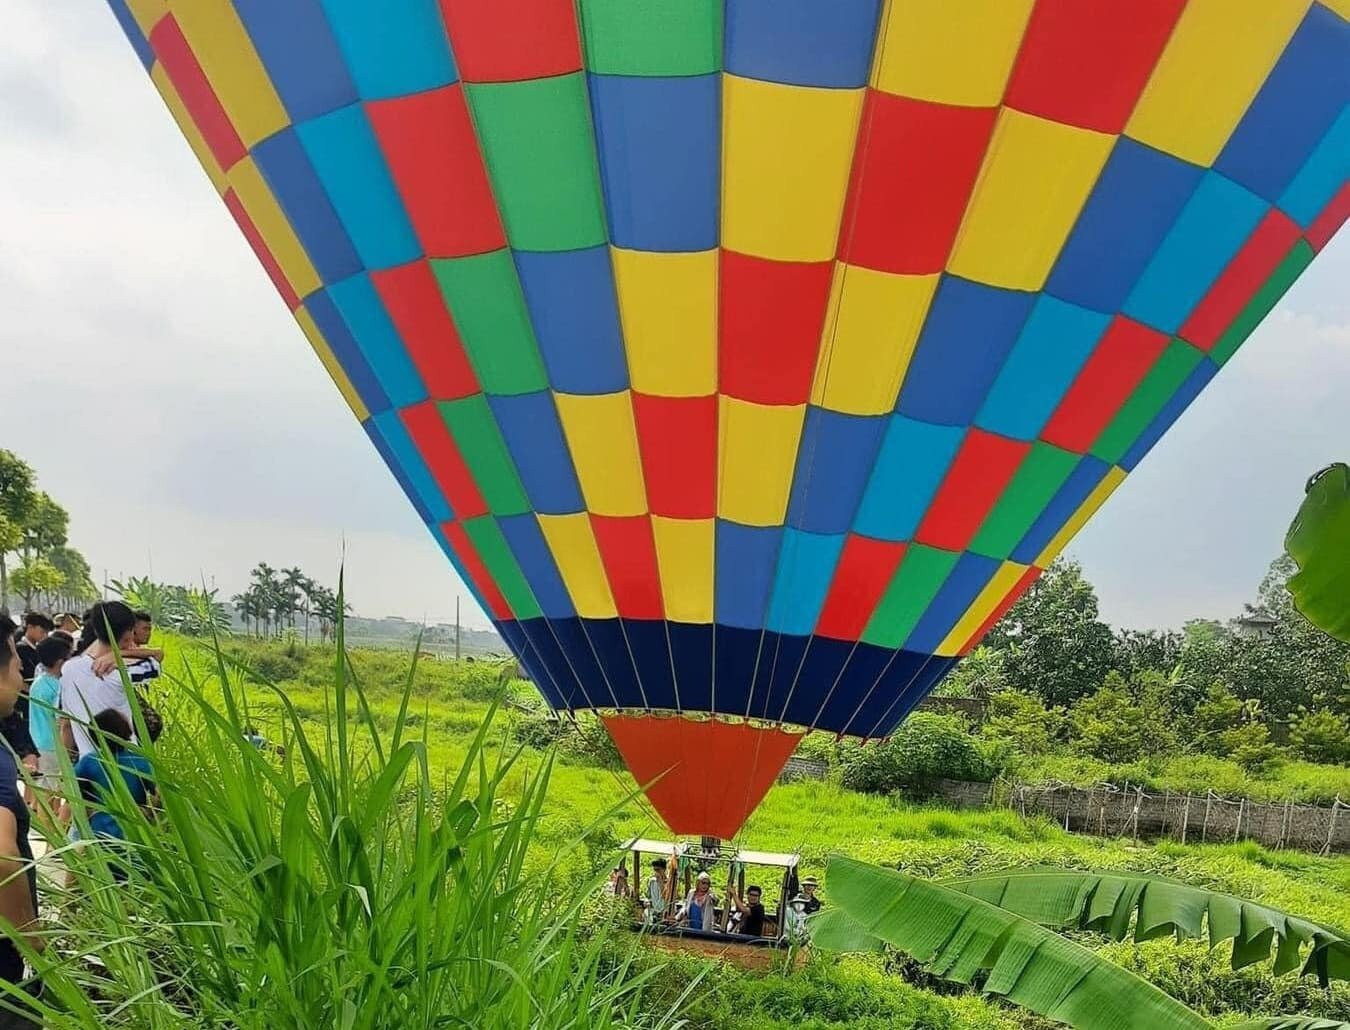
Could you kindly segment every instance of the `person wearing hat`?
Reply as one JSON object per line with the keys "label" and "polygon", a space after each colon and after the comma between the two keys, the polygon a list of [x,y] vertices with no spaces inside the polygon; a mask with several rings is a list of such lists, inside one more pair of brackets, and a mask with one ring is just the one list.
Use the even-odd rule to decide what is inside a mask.
{"label": "person wearing hat", "polygon": [[802,894],[804,901],[804,914],[809,915],[815,913],[821,908],[822,902],[816,893],[818,886],[818,879],[814,876],[807,876],[801,882]]}
{"label": "person wearing hat", "polygon": [[705,871],[698,874],[694,888],[690,891],[677,911],[677,922],[695,929],[711,931],[715,928],[717,899],[712,889],[710,875]]}
{"label": "person wearing hat", "polygon": [[666,858],[653,858],[651,863],[652,873],[647,882],[643,901],[644,909],[644,920],[649,924],[661,921],[667,909],[667,872],[668,864]]}

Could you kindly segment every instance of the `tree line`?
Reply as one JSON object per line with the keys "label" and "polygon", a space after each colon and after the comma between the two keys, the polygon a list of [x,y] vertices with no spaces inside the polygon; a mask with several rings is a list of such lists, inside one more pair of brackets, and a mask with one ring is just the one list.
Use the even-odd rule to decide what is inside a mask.
{"label": "tree line", "polygon": [[[279,636],[288,630],[299,634],[302,630],[305,642],[309,643],[312,625],[317,629],[321,640],[328,641],[339,616],[339,599],[336,591],[321,584],[297,567],[278,570],[261,561],[250,573],[248,587],[233,597],[232,602],[243,623],[245,631],[262,637]],[[345,615],[352,607],[344,602],[341,606]]]}
{"label": "tree line", "polygon": [[[68,541],[69,516],[65,509],[38,486],[35,472],[25,461],[9,450],[0,449],[0,612],[8,612],[12,595],[22,600],[23,608],[45,607],[53,609],[78,610],[99,597],[87,560]],[[18,559],[11,568],[11,558]]]}

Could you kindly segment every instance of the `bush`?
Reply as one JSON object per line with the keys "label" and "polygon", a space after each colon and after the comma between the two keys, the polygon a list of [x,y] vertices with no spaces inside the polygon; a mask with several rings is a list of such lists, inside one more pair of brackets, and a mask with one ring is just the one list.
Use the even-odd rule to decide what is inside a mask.
{"label": "bush", "polygon": [[1350,763],[1350,719],[1327,710],[1308,711],[1304,710],[1295,719],[1290,730],[1290,747],[1300,757],[1308,761],[1329,764],[1339,764]]}
{"label": "bush", "polygon": [[930,794],[937,779],[988,781],[993,774],[990,764],[961,717],[921,713],[908,718],[888,741],[864,745],[846,743],[841,750],[843,785],[851,789],[872,793],[889,793],[903,790],[919,796]]}
{"label": "bush", "polygon": [[838,747],[835,734],[823,731],[814,731],[804,735],[795,750],[794,755],[803,759],[823,762],[832,767],[838,762]]}
{"label": "bush", "polygon": [[1250,722],[1224,731],[1219,734],[1219,744],[1224,754],[1248,772],[1259,775],[1268,772],[1276,764],[1279,755],[1266,726],[1260,723]]}
{"label": "bush", "polygon": [[1221,682],[1214,682],[1206,693],[1205,699],[1197,705],[1192,716],[1194,725],[1193,739],[1201,751],[1221,757],[1229,753],[1222,744],[1222,734],[1238,726],[1244,713],[1242,702]]}
{"label": "bush", "polygon": [[1125,688],[1123,679],[1113,672],[1097,692],[1078,702],[1069,714],[1072,734],[1078,749],[1085,754],[1111,762],[1127,762],[1139,758],[1145,749],[1145,739],[1149,729],[1144,709],[1133,701]]}
{"label": "bush", "polygon": [[990,700],[987,719],[980,733],[1003,754],[1039,755],[1045,753],[1063,738],[1066,728],[1066,718],[1061,708],[1047,708],[1037,696],[1019,691],[1006,690],[993,695]]}

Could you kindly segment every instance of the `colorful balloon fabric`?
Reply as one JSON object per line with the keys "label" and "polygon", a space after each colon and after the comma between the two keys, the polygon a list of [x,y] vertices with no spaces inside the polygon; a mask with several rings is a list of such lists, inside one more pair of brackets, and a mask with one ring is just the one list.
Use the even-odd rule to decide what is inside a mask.
{"label": "colorful balloon fabric", "polygon": [[596,709],[673,832],[734,836],[806,729],[885,738],[1054,558],[1225,363],[1350,213],[1350,0],[241,0],[110,0],[114,12],[215,186],[344,397],[456,569],[556,710]]}

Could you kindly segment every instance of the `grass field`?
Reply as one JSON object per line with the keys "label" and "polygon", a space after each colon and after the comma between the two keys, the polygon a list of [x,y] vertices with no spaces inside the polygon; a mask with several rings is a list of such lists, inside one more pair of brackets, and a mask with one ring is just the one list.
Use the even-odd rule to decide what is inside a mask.
{"label": "grass field", "polygon": [[[1186,846],[1165,842],[1154,845],[1072,836],[1044,819],[1024,819],[1008,810],[955,811],[851,792],[827,780],[775,786],[743,831],[743,839],[758,848],[801,851],[806,872],[822,873],[826,856],[836,852],[938,877],[1016,866],[1045,865],[1150,871],[1257,900],[1326,924],[1350,926],[1350,860],[1268,850],[1252,844]],[[789,975],[746,974],[726,966],[705,973],[685,1014],[691,1025],[741,1030],[909,1027],[1031,1027],[1045,1025],[1024,1014],[871,958],[812,960]],[[1312,981],[1273,976],[1261,967],[1232,972],[1222,951],[1210,953],[1198,942],[1110,943],[1083,939],[1220,1022],[1254,1014],[1298,1013],[1350,1019],[1350,990],[1344,984],[1322,991]],[[583,882],[614,858],[617,843],[632,835],[664,835],[643,804],[629,801],[635,785],[625,773],[597,766],[583,756],[564,752],[554,770],[548,800],[533,844],[541,865],[565,851],[559,880]],[[414,672],[413,710],[428,734],[432,767],[446,772],[456,767],[500,687],[497,671],[484,664],[423,661]],[[324,686],[332,681],[333,650],[236,641],[227,645],[241,661],[256,666],[279,686],[302,715],[321,728],[331,719]],[[378,723],[395,718],[410,658],[384,651],[357,651],[352,666],[369,693],[371,713]],[[653,998],[672,1000],[701,967],[674,960],[656,972]],[[278,700],[262,687],[249,690],[252,720],[266,733],[277,725]],[[191,641],[169,640],[169,674],[187,662],[204,669],[207,656]],[[527,717],[508,708],[493,728],[494,747],[513,746],[511,721]],[[537,762],[527,762],[512,774],[519,782]],[[510,689],[527,698],[529,688],[517,683]]]}

